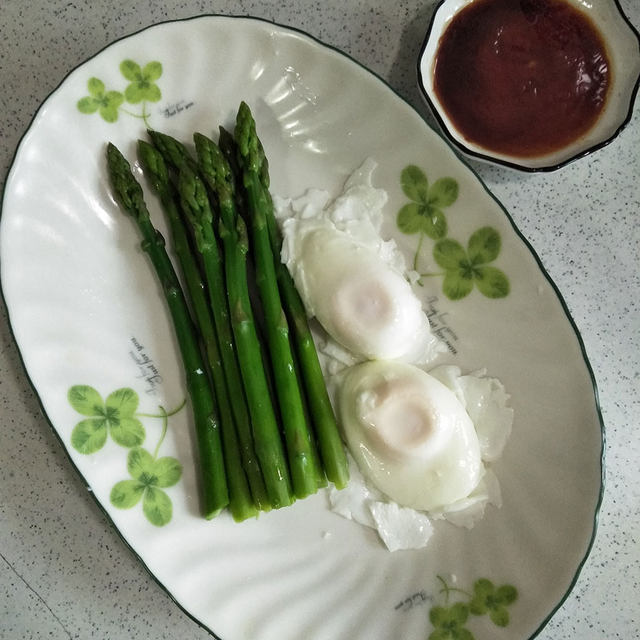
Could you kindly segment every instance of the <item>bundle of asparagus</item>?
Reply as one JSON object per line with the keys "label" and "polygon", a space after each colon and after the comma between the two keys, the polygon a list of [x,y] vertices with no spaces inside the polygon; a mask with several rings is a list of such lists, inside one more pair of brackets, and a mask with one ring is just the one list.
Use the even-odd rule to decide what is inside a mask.
{"label": "bundle of asparagus", "polygon": [[[142,247],[148,254],[162,284],[181,351],[192,408],[198,448],[203,517],[211,519],[228,506],[234,520],[241,521],[273,508],[281,508],[312,494],[331,481],[340,490],[348,482],[348,466],[304,308],[288,270],[280,261],[281,239],[269,190],[269,168],[250,108],[243,101],[239,108],[233,135],[221,127],[218,143],[200,133],[194,133],[195,159],[180,141],[156,131],[149,131],[150,141],[138,141],[138,154],[143,171],[162,204],[188,295],[184,294],[159,232],[153,227],[140,187],[123,155],[110,143],[106,155],[112,187],[120,206],[135,219],[143,239]],[[259,296],[250,298],[249,281],[255,280]],[[264,337],[255,317],[262,319]]]}

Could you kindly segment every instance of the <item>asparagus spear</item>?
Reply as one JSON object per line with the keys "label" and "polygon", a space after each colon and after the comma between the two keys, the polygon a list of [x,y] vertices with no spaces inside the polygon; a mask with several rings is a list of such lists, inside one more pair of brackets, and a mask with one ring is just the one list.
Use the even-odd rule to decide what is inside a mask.
{"label": "asparagus spear", "polygon": [[303,381],[323,465],[328,479],[339,489],[345,488],[349,478],[348,463],[332,406],[330,401],[304,305],[287,268],[280,260],[282,240],[275,217],[269,190],[269,173],[267,159],[259,137],[255,134],[255,154],[260,182],[268,203],[266,210],[266,221],[277,274],[277,278],[284,306],[289,320]]}
{"label": "asparagus spear", "polygon": [[[242,171],[238,162],[237,146],[232,134],[220,126],[219,131],[219,138],[217,146],[227,162],[232,178],[230,185],[232,192],[236,215],[242,217],[245,224],[248,219],[246,201],[246,196],[242,180]],[[269,362],[269,357],[263,323],[257,322],[256,327],[264,362]],[[266,371],[268,385],[272,398],[276,398],[275,387],[272,368],[267,366]],[[248,275],[255,275],[255,268],[250,249],[246,258]],[[253,291],[252,287],[255,283],[255,278],[250,279],[249,289]]]}
{"label": "asparagus spear", "polygon": [[296,363],[304,384],[306,401],[313,409],[313,424],[317,442],[321,449],[322,463],[316,445],[314,453],[320,473],[322,486],[326,486],[326,478],[330,479],[339,490],[345,487],[349,477],[348,464],[332,406],[329,397],[305,309],[288,268],[281,261],[282,238],[275,217],[273,203],[270,192],[270,178],[268,161],[260,140],[256,134],[258,155],[262,160],[259,173],[261,183],[268,202],[267,224],[275,265],[278,283],[283,300],[283,304],[292,329],[297,358]]}
{"label": "asparagus spear", "polygon": [[[244,343],[238,342],[238,361],[234,350],[233,331],[230,323],[223,266],[213,226],[213,215],[204,184],[193,170],[184,164],[180,171],[178,186],[183,210],[192,226],[197,247],[202,256],[214,320],[219,340],[225,374],[239,375],[237,365],[239,361],[252,423],[255,448],[261,467],[268,495],[273,507],[278,508],[291,504],[290,481],[277,424],[269,396],[262,387],[260,376],[265,376],[261,360],[252,359],[246,352]],[[233,308],[234,318],[239,313],[239,309]],[[259,344],[256,351],[259,357]]]}
{"label": "asparagus spear", "polygon": [[[280,262],[277,268],[279,286],[292,331],[302,377],[323,465],[328,479],[340,490],[347,485],[349,477],[348,463],[332,406],[330,401],[315,345],[308,321],[306,310],[286,265]],[[282,242],[275,218],[272,215],[269,225],[271,243],[275,255],[279,256]]]}
{"label": "asparagus spear", "polygon": [[184,165],[188,166],[192,171],[197,171],[197,164],[191,156],[184,145],[176,139],[168,135],[148,128],[147,132],[157,150],[160,152],[166,163],[179,170]]}
{"label": "asparagus spear", "polygon": [[[190,246],[188,237],[176,201],[177,195],[170,181],[166,165],[160,152],[147,142],[140,140],[138,144],[138,153],[144,172],[153,188],[159,196],[171,230],[173,245],[181,267],[189,299],[201,337],[203,341],[219,410],[229,496],[229,509],[234,519],[238,522],[257,515],[256,507],[264,509],[269,507],[259,466],[254,455],[253,462],[245,470],[238,441],[237,429],[231,409],[230,399],[231,395],[226,383],[214,327],[201,274]],[[243,389],[233,396],[236,403],[244,405]],[[253,498],[247,476],[254,479],[256,486],[256,494]]]}
{"label": "asparagus spear", "polygon": [[238,149],[233,134],[221,126],[219,126],[219,133],[218,146],[228,163],[234,178],[234,198],[240,215],[244,215],[246,208],[246,201],[244,191],[241,166],[238,161]]}
{"label": "asparagus spear", "polygon": [[[311,448],[315,473],[316,473],[316,482],[319,488],[323,488],[328,485],[327,478],[321,460],[318,448],[316,435],[310,426],[311,434]],[[308,426],[312,424],[312,421],[309,410],[309,403],[305,393],[301,393],[305,417]],[[293,352],[296,375],[300,381],[303,375],[300,364],[295,347]],[[301,385],[304,387],[304,380]]]}
{"label": "asparagus spear", "polygon": [[199,168],[203,179],[212,192],[216,195],[220,214],[220,228],[224,228],[228,235],[227,238],[232,238],[236,232],[237,213],[234,198],[235,189],[231,169],[218,146],[210,139],[199,133],[195,133],[194,138]]}
{"label": "asparagus spear", "polygon": [[[248,477],[253,498],[259,509],[270,510],[269,498],[260,464],[254,447],[250,414],[241,375],[233,345],[232,331],[229,327],[229,321],[226,303],[220,304],[224,299],[224,294],[221,289],[219,294],[212,292],[217,302],[213,308],[220,310],[220,315],[214,314],[214,326],[220,334],[217,338],[222,356],[222,366],[231,398],[231,406],[240,442],[243,465]],[[170,136],[150,129],[148,134],[166,162],[179,172],[184,165],[195,173],[199,171],[198,165],[181,142]]]}
{"label": "asparagus spear", "polygon": [[201,510],[204,517],[208,519],[215,517],[229,502],[220,436],[219,421],[194,326],[176,274],[165,248],[164,238],[153,226],[144,202],[142,189],[133,176],[128,162],[114,145],[109,143],[107,153],[109,175],[114,192],[121,206],[135,220],[143,239],[141,246],[148,255],[157,273],[170,311],[185,370],[187,389],[190,396],[195,426],[200,462],[200,473],[202,496]]}
{"label": "asparagus spear", "polygon": [[[269,203],[267,221],[277,278],[284,307],[292,333],[295,347],[302,336],[296,325],[296,317],[290,313],[291,304],[287,298],[292,293],[299,300],[295,286],[287,268],[279,259],[281,248],[281,239],[273,211],[273,205],[269,191],[269,174],[267,160],[259,138],[257,138],[260,153],[263,160],[260,170],[260,180]],[[238,152],[236,143],[232,135],[220,125],[218,146],[228,162],[234,178],[236,200],[239,209],[246,210],[242,185],[242,174],[238,160]],[[326,389],[314,401],[314,409],[321,408],[318,417],[314,416],[313,422],[326,420],[325,416],[329,416],[333,424],[340,453],[344,454]],[[293,350],[297,378],[302,381],[305,392],[302,396],[307,424],[310,421],[308,392],[317,393],[310,389],[300,366],[298,349]],[[318,451],[316,439],[312,437],[311,442],[318,487],[327,486],[327,478]],[[318,368],[311,371],[312,376],[324,384],[324,381],[315,350],[315,344],[311,341],[312,355],[316,362]],[[304,309],[301,305],[302,311],[301,318],[309,338],[311,337]],[[338,478],[338,484],[342,489],[348,478],[348,474],[341,479],[337,473],[333,473],[334,478]],[[330,460],[335,460],[338,456],[332,455]],[[327,404],[323,404],[323,394]],[[288,293],[283,287],[289,287]],[[343,468],[347,470],[346,463]]]}
{"label": "asparagus spear", "polygon": [[268,343],[277,394],[280,406],[295,496],[302,498],[317,491],[317,469],[314,459],[311,435],[305,417],[302,399],[289,339],[289,327],[282,305],[276,277],[274,256],[272,252],[267,223],[269,201],[264,192],[259,175],[261,160],[257,150],[255,123],[247,105],[242,102],[236,120],[235,138],[238,145],[238,159],[242,169],[243,183],[247,198],[247,209],[256,269],[256,282],[263,309]]}

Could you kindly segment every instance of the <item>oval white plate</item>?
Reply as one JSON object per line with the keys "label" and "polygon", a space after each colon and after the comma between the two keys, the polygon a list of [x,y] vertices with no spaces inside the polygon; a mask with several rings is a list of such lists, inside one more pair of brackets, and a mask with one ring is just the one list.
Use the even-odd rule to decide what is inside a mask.
{"label": "oval white plate", "polygon": [[[382,81],[342,54],[298,32],[258,20],[212,16],[157,25],[111,45],[71,73],[43,105],[21,143],[6,184],[0,238],[2,284],[13,330],[29,375],[49,419],[82,476],[127,543],[184,610],[223,640],[319,639],[324,638],[424,640],[447,624],[467,629],[476,640],[532,638],[566,596],[591,545],[602,488],[603,433],[591,374],[579,337],[554,286],[502,207],[437,134]],[[475,529],[465,530],[440,522],[427,550],[387,553],[373,532],[330,513],[324,493],[250,522],[236,525],[226,513],[210,523],[199,518],[190,414],[183,408],[164,420],[162,411],[178,408],[186,395],[175,343],[157,282],[140,249],[136,229],[111,200],[103,155],[109,139],[133,160],[136,138],[145,136],[145,123],[187,141],[195,130],[214,135],[219,123],[230,127],[241,99],[252,106],[271,165],[273,191],[294,196],[313,185],[337,193],[347,175],[369,155],[380,163],[373,182],[389,192],[386,227],[423,274],[443,272],[433,261],[434,240],[422,233],[400,233],[396,214],[411,201],[400,186],[401,171],[410,164],[420,167],[432,185],[441,177],[452,177],[460,187],[456,201],[439,205],[448,223],[447,236],[465,247],[474,232],[489,225],[502,239],[499,251],[477,267],[499,269],[510,282],[507,297],[489,299],[476,286],[462,300],[452,301],[443,294],[444,275],[424,276],[421,292],[435,328],[451,349],[442,359],[470,371],[483,367],[506,384],[516,415],[512,437],[501,460],[493,467],[502,484],[503,508],[490,508]],[[116,508],[109,497],[115,484],[139,477],[126,467],[129,450],[115,441],[139,432],[150,460],[173,456],[182,464],[182,476],[164,475],[129,509]],[[71,436],[89,427],[107,437],[87,455],[75,449]],[[75,385],[92,387],[99,396],[85,405],[69,401],[68,391]],[[101,419],[123,399],[109,394],[121,388],[132,389],[138,400]],[[172,510],[144,511],[153,496],[171,500]],[[155,224],[166,230],[157,201],[147,196]],[[140,66],[122,74],[122,61],[131,59]],[[171,517],[162,527],[148,519]],[[483,608],[492,592],[494,605]]]}

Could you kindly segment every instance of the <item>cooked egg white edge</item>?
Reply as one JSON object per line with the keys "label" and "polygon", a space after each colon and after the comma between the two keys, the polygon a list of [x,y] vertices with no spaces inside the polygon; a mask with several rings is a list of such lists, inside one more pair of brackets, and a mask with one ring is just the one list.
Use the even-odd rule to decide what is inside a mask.
{"label": "cooked egg white edge", "polygon": [[462,403],[473,422],[478,436],[483,461],[492,462],[500,458],[511,432],[514,416],[513,409],[507,405],[510,398],[501,382],[495,378],[486,377],[486,373],[483,369],[475,374],[463,375],[459,367],[451,365],[441,365],[430,370],[429,373],[451,389]]}

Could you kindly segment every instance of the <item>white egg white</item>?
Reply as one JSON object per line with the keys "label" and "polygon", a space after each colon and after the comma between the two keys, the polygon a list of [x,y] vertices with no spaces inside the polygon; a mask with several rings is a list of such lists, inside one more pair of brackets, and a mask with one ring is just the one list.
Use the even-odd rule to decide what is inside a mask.
{"label": "white egg white", "polygon": [[384,241],[380,234],[383,208],[387,200],[386,191],[372,187],[371,176],[376,164],[369,160],[349,178],[340,196],[330,203],[326,193],[313,190],[295,200],[275,199],[284,237],[282,259],[289,269],[309,315],[316,318],[329,335],[340,345],[361,359],[394,359],[416,363],[426,363],[441,351],[440,341],[432,334],[420,301],[407,280],[404,259],[393,241]]}
{"label": "white egg white", "polygon": [[441,508],[467,497],[477,486],[484,472],[478,439],[471,419],[452,391],[421,369],[404,363],[384,361],[371,361],[349,368],[338,391],[338,413],[348,448],[365,478],[390,499],[402,506],[427,511]]}
{"label": "white egg white", "polygon": [[500,458],[511,432],[514,416],[513,410],[508,404],[509,396],[501,382],[495,378],[486,377],[484,369],[475,374],[463,375],[459,367],[451,365],[441,365],[430,370],[430,374],[452,389],[465,408],[473,422],[478,436],[483,461],[492,462]]}
{"label": "white egg white", "polygon": [[[483,464],[479,482],[467,496],[445,505],[425,511],[399,505],[375,487],[371,481],[363,475],[353,457],[349,454],[350,472],[350,482],[344,490],[339,491],[333,487],[329,490],[330,507],[334,513],[376,530],[382,541],[390,551],[401,549],[415,549],[425,547],[434,530],[429,523],[443,519],[456,526],[471,528],[483,517],[487,505],[501,506],[502,501],[499,481],[492,469]],[[477,433],[483,463],[493,460],[500,454],[511,431],[513,420],[513,410],[507,406],[509,398],[500,382],[494,378],[487,378],[484,371],[463,375],[459,367],[448,365],[443,365],[429,371],[429,375],[437,378],[453,393],[472,419]],[[346,377],[344,371],[337,379]]]}
{"label": "white egg white", "polygon": [[348,235],[327,227],[319,227],[305,234],[301,242],[301,253],[296,269],[304,280],[306,294],[317,319],[328,333],[344,347],[363,357],[371,359],[420,359],[433,339],[428,322],[420,303],[403,275],[382,262],[374,251],[351,240]]}

